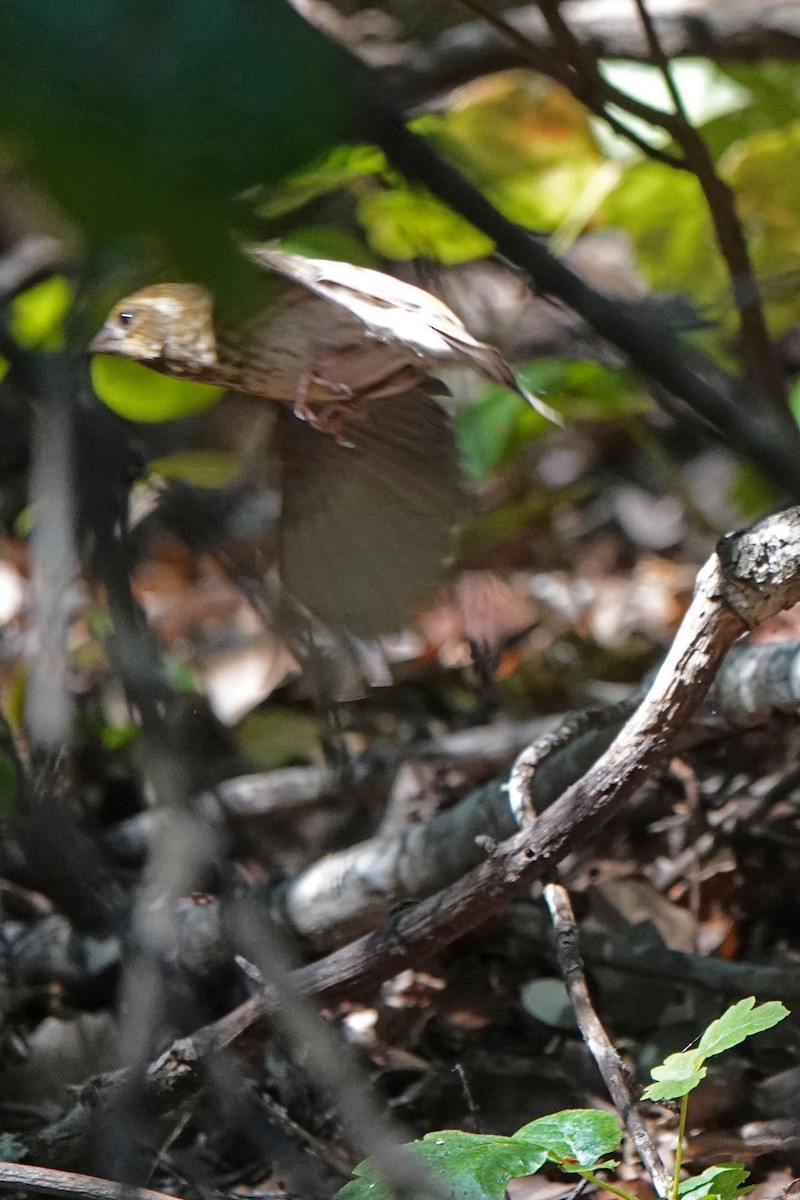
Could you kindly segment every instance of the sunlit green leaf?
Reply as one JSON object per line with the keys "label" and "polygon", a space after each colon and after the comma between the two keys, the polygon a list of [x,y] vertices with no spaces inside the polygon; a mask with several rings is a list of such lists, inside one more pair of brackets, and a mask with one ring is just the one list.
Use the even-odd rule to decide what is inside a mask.
{"label": "sunlit green leaf", "polygon": [[649,160],[630,167],[603,205],[604,219],[608,224],[622,228],[631,238],[640,264],[650,285],[655,289],[666,292],[678,292],[690,297],[702,308],[717,305],[728,293],[728,278],[724,263],[716,247],[713,228],[702,190],[696,178],[688,172],[678,172],[664,164]]}
{"label": "sunlit green leaf", "polygon": [[[764,306],[771,330],[778,335],[795,323],[800,316],[800,289],[797,284],[797,273],[800,265],[800,119],[777,128],[757,133],[732,145],[719,161],[719,172],[734,189],[738,212],[748,239],[748,248],[757,276],[765,280]],[[769,286],[773,277],[788,274],[794,275],[794,287],[775,291]]]}
{"label": "sunlit green leaf", "polygon": [[678,1187],[678,1195],[684,1200],[704,1200],[708,1197],[714,1197],[718,1200],[733,1200],[752,1191],[752,1186],[743,1186],[751,1173],[740,1163],[732,1163],[721,1163],[708,1168],[698,1175],[682,1181]]}
{"label": "sunlit green leaf", "polygon": [[64,333],[63,322],[72,304],[74,296],[72,286],[64,275],[54,275],[27,289],[16,296],[10,305],[9,322],[9,332],[21,347],[28,349],[35,348],[47,350],[58,350],[64,346]]}
{"label": "sunlit green leaf", "polygon": [[788,1010],[778,1001],[768,1002],[755,1006],[755,998],[751,996],[733,1005],[719,1018],[711,1023],[701,1037],[698,1047],[698,1053],[708,1057],[716,1055],[741,1043],[749,1037],[772,1027],[789,1015]]}
{"label": "sunlit green leaf", "polygon": [[138,422],[158,423],[192,415],[204,411],[216,402],[222,393],[222,388],[172,378],[155,372],[132,360],[102,355],[93,357],[91,367],[92,381],[98,397],[119,416]]}
{"label": "sunlit green leaf", "polygon": [[464,219],[424,190],[403,185],[389,189],[371,190],[361,197],[357,205],[357,215],[365,229],[370,245],[379,255],[398,260],[426,257],[448,264],[468,261],[488,255],[493,250],[493,243]]}
{"label": "sunlit green leaf", "polygon": [[[501,1200],[511,1179],[534,1173],[546,1162],[546,1152],[537,1147],[508,1137],[472,1134],[457,1130],[444,1130],[426,1135],[424,1139],[405,1147],[413,1157],[428,1167],[435,1179],[441,1183],[454,1200]],[[366,1160],[355,1169],[356,1178],[337,1193],[339,1200],[392,1200],[394,1194],[377,1172],[371,1160]]]}
{"label": "sunlit green leaf", "polygon": [[708,1072],[704,1064],[706,1056],[697,1050],[692,1050],[670,1055],[660,1065],[653,1068],[651,1074],[655,1082],[643,1090],[643,1098],[655,1101],[675,1099],[682,1097],[695,1088]]}
{"label": "sunlit green leaf", "polygon": [[561,1111],[535,1120],[525,1125],[514,1134],[515,1139],[529,1140],[545,1149],[550,1157],[558,1161],[571,1160],[577,1166],[588,1168],[598,1165],[603,1156],[617,1149],[621,1141],[621,1131],[618,1121],[612,1114],[598,1110],[577,1109]]}
{"label": "sunlit green leaf", "polygon": [[509,218],[531,228],[552,229],[563,221],[584,195],[596,171],[604,164],[585,109],[567,90],[539,76],[509,72],[476,81],[460,90],[457,103],[438,116],[438,129],[431,126],[429,134],[445,148],[486,191],[490,198]]}
{"label": "sunlit green leaf", "polygon": [[268,218],[273,218],[295,210],[318,197],[343,186],[353,180],[384,172],[387,166],[385,155],[378,147],[359,144],[339,146],[279,184],[262,191],[258,206],[260,214]]}
{"label": "sunlit green leaf", "polygon": [[753,63],[726,63],[721,69],[722,73],[744,92],[748,99],[738,109],[705,121],[701,135],[716,159],[732,144],[755,133],[786,124],[796,118],[800,104],[800,66],[795,62],[781,62],[768,59]]}

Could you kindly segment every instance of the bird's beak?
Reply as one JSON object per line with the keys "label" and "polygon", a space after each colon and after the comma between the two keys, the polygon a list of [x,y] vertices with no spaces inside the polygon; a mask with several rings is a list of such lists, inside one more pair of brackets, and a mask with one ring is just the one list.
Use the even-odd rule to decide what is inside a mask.
{"label": "bird's beak", "polygon": [[119,340],[115,331],[104,325],[88,345],[88,352],[91,354],[119,354]]}

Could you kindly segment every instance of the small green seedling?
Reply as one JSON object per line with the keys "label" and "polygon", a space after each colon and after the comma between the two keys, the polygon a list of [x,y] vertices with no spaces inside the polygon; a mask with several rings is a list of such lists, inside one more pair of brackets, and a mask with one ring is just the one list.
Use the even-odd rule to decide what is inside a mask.
{"label": "small green seedling", "polygon": [[[734,1195],[741,1195],[750,1189],[741,1187],[741,1181],[733,1190],[729,1180],[725,1188],[718,1180],[709,1191],[687,1193],[682,1190],[679,1180],[682,1152],[688,1109],[688,1096],[707,1074],[706,1060],[739,1044],[749,1037],[774,1026],[788,1015],[788,1011],[780,1002],[772,1001],[755,1007],[755,997],[749,997],[730,1007],[721,1017],[710,1024],[700,1039],[697,1049],[671,1055],[651,1072],[654,1082],[643,1091],[643,1098],[655,1101],[681,1100],[681,1106],[675,1168],[670,1200],[689,1194],[696,1200],[703,1196],[719,1196],[724,1200]],[[721,1164],[732,1169],[741,1169],[740,1164]],[[695,1183],[703,1176],[686,1182]],[[749,1176],[744,1172],[743,1179]]]}
{"label": "small green seedling", "polygon": [[[617,1120],[612,1114],[592,1109],[565,1110],[528,1123],[508,1137],[467,1133],[456,1129],[433,1132],[403,1150],[431,1173],[431,1196],[449,1195],[455,1200],[502,1200],[510,1180],[535,1173],[549,1162],[625,1200],[634,1198],[598,1173],[615,1169],[618,1160],[606,1157],[618,1149],[623,1135]],[[671,1055],[651,1072],[654,1081],[642,1095],[652,1101],[681,1100],[678,1149],[669,1200],[736,1200],[751,1190],[745,1185],[750,1173],[739,1163],[720,1163],[685,1181],[679,1180],[689,1094],[707,1074],[706,1060],[779,1023],[789,1012],[779,1001],[756,1006],[753,996],[737,1003],[709,1025],[695,1049]],[[371,1158],[355,1167],[355,1179],[341,1188],[336,1200],[394,1200],[394,1193]]]}

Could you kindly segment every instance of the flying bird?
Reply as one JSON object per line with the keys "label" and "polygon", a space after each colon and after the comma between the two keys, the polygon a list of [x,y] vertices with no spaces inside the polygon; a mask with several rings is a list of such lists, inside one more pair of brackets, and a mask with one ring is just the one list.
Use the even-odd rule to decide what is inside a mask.
{"label": "flying bird", "polygon": [[283,506],[279,534],[279,564],[284,585],[318,618],[361,635],[396,630],[443,579],[453,528],[468,509],[450,417],[433,397],[448,393],[435,373],[442,368],[465,367],[516,392],[547,417],[560,418],[523,388],[499,350],[473,337],[453,311],[430,293],[380,272],[342,262],[307,258],[278,249],[257,247],[248,255],[264,272],[264,287],[251,314],[230,324],[206,288],[193,283],[151,284],[116,303],[89,350],[132,359],[170,376],[223,387],[276,403],[276,441],[282,465]]}

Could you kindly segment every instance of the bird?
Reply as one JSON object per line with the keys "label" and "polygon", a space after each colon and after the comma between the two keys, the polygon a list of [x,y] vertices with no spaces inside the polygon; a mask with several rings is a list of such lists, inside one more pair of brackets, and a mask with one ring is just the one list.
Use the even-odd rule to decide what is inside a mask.
{"label": "bird", "polygon": [[453,548],[452,531],[469,507],[450,416],[436,398],[448,394],[436,371],[462,365],[516,392],[550,419],[560,418],[523,387],[498,349],[473,337],[450,307],[426,291],[379,271],[339,261],[310,258],[281,249],[260,246],[248,249],[249,258],[264,274],[263,287],[248,315],[231,323],[204,285],[183,282],[150,284],[117,302],[89,346],[90,353],[127,357],[169,376],[218,386],[272,403],[275,410],[272,447],[280,462],[282,505],[277,542],[280,576],[288,591],[318,619],[360,637],[398,630],[442,581]]}

